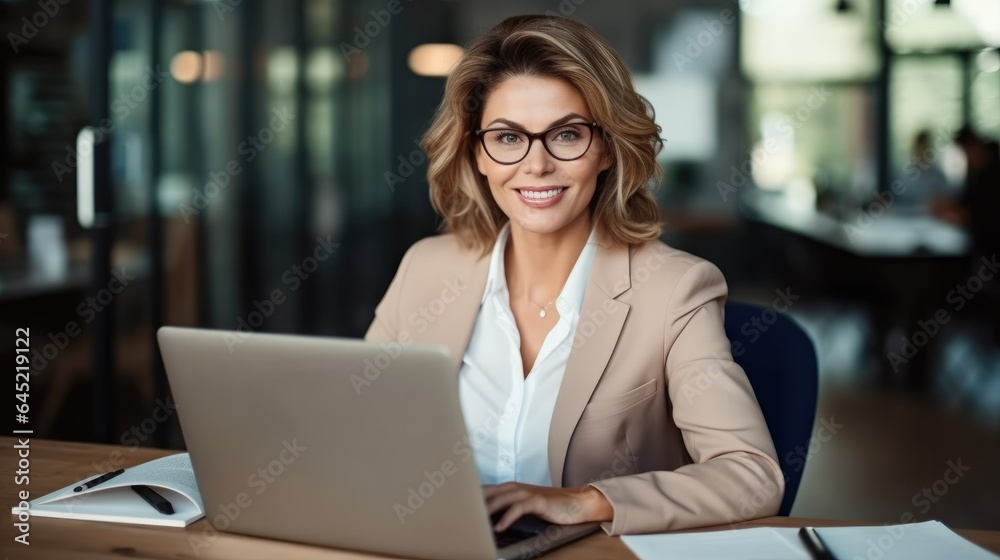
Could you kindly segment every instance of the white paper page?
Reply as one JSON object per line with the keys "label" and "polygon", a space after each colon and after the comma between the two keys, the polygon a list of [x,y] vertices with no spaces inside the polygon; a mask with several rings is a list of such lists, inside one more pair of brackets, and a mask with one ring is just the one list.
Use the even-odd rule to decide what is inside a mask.
{"label": "white paper page", "polygon": [[849,559],[858,556],[862,558],[879,558],[879,560],[998,560],[999,557],[962,538],[937,520],[919,523],[866,527],[817,528],[817,532],[835,557]]}
{"label": "white paper page", "polygon": [[737,530],[694,533],[634,535],[621,537],[624,543],[642,560],[730,560],[734,558],[745,560],[812,560],[803,547],[791,544],[772,528],[763,527]]}
{"label": "white paper page", "polygon": [[158,489],[159,493],[173,505],[174,514],[163,514],[158,511],[128,487],[118,487],[92,493],[78,499],[67,499],[39,505],[30,509],[32,516],[72,519],[182,527],[203,516],[199,507],[179,493],[168,489]]}
{"label": "white paper page", "polygon": [[183,495],[200,509],[204,509],[188,453],[180,453],[164,457],[125,469],[122,474],[91,488],[76,492],[72,489],[94,476],[32,501],[32,504],[48,504],[62,500],[77,501],[91,493],[104,491],[114,488],[123,487],[127,488],[132,485],[146,485],[158,489],[170,489]]}

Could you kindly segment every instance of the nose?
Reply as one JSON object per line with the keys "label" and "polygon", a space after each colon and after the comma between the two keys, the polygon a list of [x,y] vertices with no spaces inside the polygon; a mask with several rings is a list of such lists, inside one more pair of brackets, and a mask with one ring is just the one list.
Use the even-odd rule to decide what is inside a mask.
{"label": "nose", "polygon": [[554,159],[545,148],[542,139],[538,138],[531,143],[528,153],[521,163],[522,167],[529,173],[538,174],[542,174],[553,171],[555,167]]}

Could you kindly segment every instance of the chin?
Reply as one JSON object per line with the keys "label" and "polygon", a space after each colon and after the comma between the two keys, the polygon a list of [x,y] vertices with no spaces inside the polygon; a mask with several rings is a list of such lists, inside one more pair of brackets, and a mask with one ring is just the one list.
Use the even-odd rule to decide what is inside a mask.
{"label": "chin", "polygon": [[543,219],[537,219],[525,218],[511,220],[515,224],[525,231],[537,234],[550,234],[558,232],[571,224],[574,220],[568,217],[563,216],[559,217],[547,217]]}

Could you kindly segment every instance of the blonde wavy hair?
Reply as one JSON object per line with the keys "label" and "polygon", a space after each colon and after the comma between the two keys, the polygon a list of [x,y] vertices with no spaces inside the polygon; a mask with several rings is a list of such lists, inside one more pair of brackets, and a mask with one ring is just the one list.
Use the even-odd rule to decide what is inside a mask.
{"label": "blonde wavy hair", "polygon": [[635,91],[627,64],[602,37],[585,24],[559,16],[529,15],[507,18],[470,44],[446,81],[444,98],[420,145],[428,155],[428,175],[431,203],[444,220],[443,228],[455,234],[463,246],[489,252],[507,218],[493,198],[487,180],[475,167],[475,131],[478,127],[487,96],[505,79],[516,76],[554,77],[564,79],[579,90],[600,126],[604,146],[612,157],[612,166],[598,175],[596,190],[590,209],[603,242],[635,244],[658,238],[661,230],[658,206],[650,190],[662,178],[662,170],[655,158],[662,148],[661,129],[654,121],[651,105]]}

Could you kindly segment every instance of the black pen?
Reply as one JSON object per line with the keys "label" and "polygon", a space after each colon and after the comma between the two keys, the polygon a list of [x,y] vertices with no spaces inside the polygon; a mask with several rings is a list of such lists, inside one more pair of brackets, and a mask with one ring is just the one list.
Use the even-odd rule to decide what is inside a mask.
{"label": "black pen", "polygon": [[170,502],[164,497],[147,486],[143,485],[132,485],[131,489],[139,495],[148,503],[161,513],[170,515],[175,513]]}
{"label": "black pen", "polygon": [[804,543],[814,560],[836,560],[830,551],[825,545],[813,527],[802,527],[799,532],[799,536]]}
{"label": "black pen", "polygon": [[73,491],[76,492],[91,488],[123,473],[125,469],[118,469],[118,470],[107,473],[90,480],[83,484],[75,487]]}

